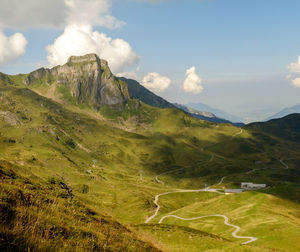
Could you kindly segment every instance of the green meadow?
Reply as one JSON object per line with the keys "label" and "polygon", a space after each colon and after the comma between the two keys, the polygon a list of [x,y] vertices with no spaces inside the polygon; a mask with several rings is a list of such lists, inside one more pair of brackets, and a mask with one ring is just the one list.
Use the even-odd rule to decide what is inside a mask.
{"label": "green meadow", "polygon": [[[35,250],[63,251],[73,248],[78,251],[104,250],[109,251],[300,251],[300,191],[299,187],[300,173],[300,144],[289,137],[288,133],[279,136],[255,126],[247,126],[241,129],[228,124],[216,124],[196,119],[175,108],[157,109],[136,100],[131,100],[121,112],[105,107],[98,112],[84,106],[79,107],[65,99],[62,104],[40,95],[22,85],[23,76],[12,77],[18,86],[4,81],[0,82],[0,119],[0,209],[1,213],[0,250]],[[178,192],[159,197],[160,211],[147,225],[145,220],[155,212],[156,206],[153,202],[155,195],[180,189],[200,189],[206,186],[223,190],[227,188],[240,188],[240,182],[266,183],[267,189],[228,195],[209,192]],[[237,235],[258,237],[256,241],[245,245],[240,244],[246,240],[232,237],[233,228],[224,225],[224,218],[212,217],[190,221],[168,218],[158,225],[162,217],[171,214],[186,218],[216,214],[226,215],[231,223],[241,228]],[[290,168],[286,169],[279,160],[284,160]],[[48,90],[40,90],[40,94],[46,94]],[[63,97],[65,90],[57,90]],[[162,183],[158,183],[155,177],[160,174],[159,179]],[[223,176],[223,183],[218,184]]]}

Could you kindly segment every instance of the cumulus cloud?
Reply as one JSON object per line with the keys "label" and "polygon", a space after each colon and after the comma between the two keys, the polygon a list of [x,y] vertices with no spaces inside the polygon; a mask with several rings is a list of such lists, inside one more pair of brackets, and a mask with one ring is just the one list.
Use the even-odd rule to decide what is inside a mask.
{"label": "cumulus cloud", "polygon": [[164,91],[170,86],[171,82],[171,81],[168,77],[164,76],[161,75],[155,72],[151,72],[153,73],[149,73],[142,79],[141,84],[148,89],[149,89],[154,92],[158,93]]}
{"label": "cumulus cloud", "polygon": [[197,74],[196,72],[196,68],[194,66],[192,67],[186,71],[186,79],[185,79],[183,87],[185,92],[189,92],[191,93],[198,94],[202,92],[203,91],[203,87],[201,86],[202,80]]}
{"label": "cumulus cloud", "polygon": [[298,61],[290,64],[287,66],[288,70],[292,73],[300,73],[300,55],[298,58]]}
{"label": "cumulus cloud", "polygon": [[0,26],[14,29],[27,28],[52,27],[63,27],[68,24],[76,22],[86,23],[99,26],[104,26],[110,28],[115,28],[120,26],[125,23],[118,20],[110,14],[111,0],[32,0],[26,0],[26,3],[20,4],[20,0],[1,0],[0,17]]}
{"label": "cumulus cloud", "polygon": [[300,78],[296,78],[292,80],[292,84],[296,87],[300,88]]}
{"label": "cumulus cloud", "polygon": [[46,47],[48,54],[48,61],[52,66],[64,64],[71,55],[82,55],[90,53],[96,53],[103,59],[107,60],[112,71],[116,73],[123,71],[125,67],[135,65],[139,61],[139,57],[137,53],[133,51],[133,50],[129,43],[121,39],[113,39],[102,33],[93,30],[91,25],[83,25],[73,24],[66,27],[63,34],[58,37],[53,44]]}
{"label": "cumulus cloud", "polygon": [[9,37],[5,36],[5,35],[0,29],[0,64],[3,64],[15,60],[21,56],[26,52],[27,41],[23,34],[19,33],[16,33]]}
{"label": "cumulus cloud", "polygon": [[119,21],[114,17],[110,15],[109,10],[111,7],[111,0],[64,0],[67,7],[67,15],[66,22],[69,24],[77,24],[81,25],[86,24],[98,26],[102,26],[107,27],[112,29],[117,28],[125,24],[123,21]]}

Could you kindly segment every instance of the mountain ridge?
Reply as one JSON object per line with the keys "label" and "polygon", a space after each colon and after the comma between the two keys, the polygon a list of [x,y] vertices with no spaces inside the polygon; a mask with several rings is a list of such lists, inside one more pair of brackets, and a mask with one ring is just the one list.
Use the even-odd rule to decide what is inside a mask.
{"label": "mountain ridge", "polygon": [[188,113],[192,116],[199,119],[215,123],[228,123],[238,127],[240,127],[244,125],[243,123],[234,123],[228,120],[221,118],[218,117],[212,113],[208,112],[200,111],[197,110],[181,104],[175,103],[174,104],[175,106],[180,109]]}
{"label": "mountain ridge", "polygon": [[124,77],[119,77],[121,80],[128,84],[128,89],[131,97],[134,98],[138,99],[147,104],[151,106],[162,108],[174,108],[174,105],[169,102],[161,97],[155,94],[143,86],[137,81],[132,79],[128,79]]}
{"label": "mountain ridge", "polygon": [[218,117],[230,121],[234,123],[239,123],[244,121],[243,118],[233,115],[230,114],[220,109],[214,108],[210,106],[203,103],[187,103],[186,105],[190,107],[198,110],[212,113]]}

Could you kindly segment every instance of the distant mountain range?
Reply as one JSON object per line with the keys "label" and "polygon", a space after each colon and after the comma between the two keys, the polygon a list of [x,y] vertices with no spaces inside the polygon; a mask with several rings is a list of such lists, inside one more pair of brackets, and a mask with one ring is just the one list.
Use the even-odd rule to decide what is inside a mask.
{"label": "distant mountain range", "polygon": [[211,122],[220,123],[229,123],[239,127],[245,125],[242,123],[234,123],[228,120],[220,118],[209,112],[201,111],[191,108],[187,106],[176,103],[173,104],[173,105],[182,110],[188,113],[192,116],[196,118]]}
{"label": "distant mountain range", "polygon": [[197,110],[202,111],[208,112],[214,114],[216,117],[223,118],[232,122],[242,122],[244,121],[243,118],[233,115],[230,114],[220,109],[214,108],[202,103],[187,103],[186,105],[192,108]]}
{"label": "distant mountain range", "polygon": [[290,114],[296,113],[300,113],[300,104],[298,104],[294,106],[289,108],[285,108],[279,112],[265,119],[265,121],[271,120],[272,119],[281,118],[286,116]]}
{"label": "distant mountain range", "polygon": [[140,100],[145,103],[151,106],[162,108],[170,108],[175,107],[180,109],[188,113],[192,116],[196,118],[211,122],[220,123],[228,123],[232,124],[236,126],[242,126],[245,124],[241,123],[232,123],[231,121],[217,117],[212,113],[204,111],[200,111],[184,105],[176,103],[173,104],[158,96],[149,90],[147,89],[138,82],[136,80],[124,78],[124,77],[118,78],[127,84],[128,86],[128,90],[131,97],[132,98]]}

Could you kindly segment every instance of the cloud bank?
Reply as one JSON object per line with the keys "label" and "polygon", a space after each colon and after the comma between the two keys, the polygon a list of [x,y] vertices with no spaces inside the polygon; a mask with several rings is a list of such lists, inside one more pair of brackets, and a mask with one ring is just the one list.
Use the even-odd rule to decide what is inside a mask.
{"label": "cloud bank", "polygon": [[170,86],[171,82],[171,81],[168,77],[164,76],[163,76],[155,72],[150,72],[152,73],[149,73],[142,79],[141,84],[148,89],[156,93],[159,93],[164,91]]}
{"label": "cloud bank", "polygon": [[16,60],[18,58],[24,54],[25,54],[26,50],[27,42],[26,38],[20,33],[16,33],[9,37],[5,36],[5,35],[0,29],[0,64],[2,64]]}
{"label": "cloud bank", "polygon": [[193,93],[194,94],[198,94],[202,92],[203,91],[203,87],[201,86],[202,80],[197,74],[196,72],[196,68],[193,66],[186,71],[186,79],[185,79],[183,87],[185,92]]}

